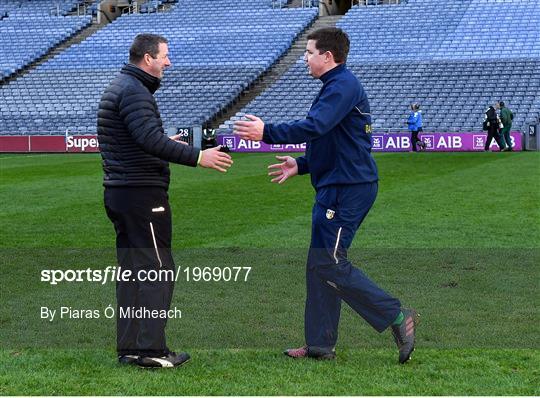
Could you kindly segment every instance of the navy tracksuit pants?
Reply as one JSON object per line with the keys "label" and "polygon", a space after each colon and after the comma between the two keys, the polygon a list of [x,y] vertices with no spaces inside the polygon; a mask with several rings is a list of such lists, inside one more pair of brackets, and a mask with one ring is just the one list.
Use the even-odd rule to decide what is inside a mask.
{"label": "navy tracksuit pants", "polygon": [[334,347],[337,341],[341,304],[342,299],[375,329],[379,332],[384,331],[399,315],[401,305],[398,299],[394,298],[380,288],[347,259],[347,252],[360,225],[374,203],[379,185],[375,183],[348,185],[335,185],[319,188],[312,213],[312,233],[306,271],[307,293],[305,311],[305,337],[307,346],[326,347]]}

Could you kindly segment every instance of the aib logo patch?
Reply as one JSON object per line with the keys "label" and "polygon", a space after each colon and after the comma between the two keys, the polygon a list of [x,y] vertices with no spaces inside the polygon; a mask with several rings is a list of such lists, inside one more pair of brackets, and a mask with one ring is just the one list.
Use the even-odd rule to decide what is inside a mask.
{"label": "aib logo patch", "polygon": [[330,209],[327,209],[326,214],[326,218],[329,220],[333,219],[335,214],[335,211]]}
{"label": "aib logo patch", "polygon": [[232,136],[228,136],[224,138],[224,140],[223,144],[231,149],[236,149],[236,137]]}

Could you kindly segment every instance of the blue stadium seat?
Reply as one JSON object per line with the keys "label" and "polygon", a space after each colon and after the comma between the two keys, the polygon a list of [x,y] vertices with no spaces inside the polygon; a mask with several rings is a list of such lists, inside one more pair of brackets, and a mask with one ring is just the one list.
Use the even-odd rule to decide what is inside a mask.
{"label": "blue stadium seat", "polygon": [[[166,74],[162,86],[156,96],[166,125],[188,126],[207,121],[233,101],[240,92],[251,84],[289,48],[295,37],[313,21],[317,13],[316,9],[272,9],[270,0],[184,0],[181,6],[166,13],[124,15],[82,42],[69,48],[22,78],[0,88],[1,99],[17,105],[18,109],[35,115],[42,104],[51,110],[46,121],[38,126],[45,132],[63,132],[69,119],[81,120],[79,133],[95,133],[97,105],[104,88],[127,60],[129,46],[134,36],[140,32],[154,32],[168,37],[170,54],[173,65]],[[8,122],[0,127],[3,131],[15,129],[16,121],[8,118]],[[22,87],[29,90],[23,97],[32,99],[30,104],[20,100],[19,91]],[[46,86],[54,96],[44,96],[38,91]],[[32,117],[27,120],[29,131],[37,128]]]}

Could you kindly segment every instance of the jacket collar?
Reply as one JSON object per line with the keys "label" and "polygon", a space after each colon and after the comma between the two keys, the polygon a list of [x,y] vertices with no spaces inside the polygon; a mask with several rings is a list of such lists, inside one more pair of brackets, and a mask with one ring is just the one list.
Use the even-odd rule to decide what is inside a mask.
{"label": "jacket collar", "polygon": [[340,64],[332,69],[323,74],[319,79],[324,83],[325,83],[334,76],[343,71],[346,67],[344,63],[342,64]]}
{"label": "jacket collar", "polygon": [[159,87],[162,80],[147,73],[140,68],[132,64],[127,64],[122,68],[121,73],[126,74],[133,76],[142,82],[143,85],[148,88],[148,89],[153,95]]}

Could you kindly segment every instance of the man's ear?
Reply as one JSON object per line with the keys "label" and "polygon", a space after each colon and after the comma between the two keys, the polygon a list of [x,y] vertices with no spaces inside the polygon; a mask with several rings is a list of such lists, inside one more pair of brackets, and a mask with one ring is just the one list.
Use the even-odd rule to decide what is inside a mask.
{"label": "man's ear", "polygon": [[328,50],[325,54],[325,61],[328,62],[332,62],[334,59],[333,54],[329,51]]}
{"label": "man's ear", "polygon": [[152,56],[151,58],[150,54],[146,53],[143,58],[143,60],[146,65],[150,65],[151,63]]}

